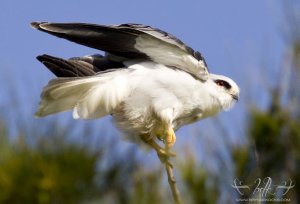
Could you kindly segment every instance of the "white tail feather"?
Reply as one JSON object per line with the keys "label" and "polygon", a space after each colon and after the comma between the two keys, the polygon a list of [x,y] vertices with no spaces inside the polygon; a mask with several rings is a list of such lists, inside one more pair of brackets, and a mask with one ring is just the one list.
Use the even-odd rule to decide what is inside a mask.
{"label": "white tail feather", "polygon": [[74,78],[59,78],[51,80],[47,86],[45,87],[41,96],[41,100],[39,108],[35,115],[38,117],[43,117],[48,115],[73,109],[73,117],[76,119],[92,119],[102,117],[111,113],[116,106],[126,97],[128,96],[129,92],[128,80],[124,77],[116,74],[119,72],[112,72],[105,75],[97,75],[92,77]]}

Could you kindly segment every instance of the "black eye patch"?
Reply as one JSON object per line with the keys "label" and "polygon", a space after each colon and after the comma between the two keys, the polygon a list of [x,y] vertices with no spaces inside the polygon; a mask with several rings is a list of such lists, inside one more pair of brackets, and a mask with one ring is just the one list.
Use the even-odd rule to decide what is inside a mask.
{"label": "black eye patch", "polygon": [[226,81],[222,80],[215,80],[214,82],[219,86],[223,86],[224,88],[228,90],[231,89],[231,85]]}

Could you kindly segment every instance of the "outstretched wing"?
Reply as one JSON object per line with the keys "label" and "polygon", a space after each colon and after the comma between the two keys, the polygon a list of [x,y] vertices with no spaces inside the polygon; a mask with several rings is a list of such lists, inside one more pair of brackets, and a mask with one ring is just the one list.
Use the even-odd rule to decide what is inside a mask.
{"label": "outstretched wing", "polygon": [[[185,71],[202,80],[207,80],[208,76],[208,70],[204,59],[200,53],[187,46],[181,41],[175,37],[161,30],[139,24],[125,24],[108,26],[91,24],[77,23],[58,23],[34,22],[30,24],[38,30],[46,32],[55,36],[69,40],[73,42],[104,51],[109,53],[109,54],[127,59],[135,59],[150,58],[152,61],[176,68]],[[118,58],[119,61],[122,58]]]}
{"label": "outstretched wing", "polygon": [[100,55],[92,55],[81,57],[75,57],[68,59],[64,59],[44,54],[37,57],[38,60],[42,63],[53,73],[58,77],[77,77],[92,76],[100,72],[113,70],[125,68],[123,64],[118,62],[112,61]]}

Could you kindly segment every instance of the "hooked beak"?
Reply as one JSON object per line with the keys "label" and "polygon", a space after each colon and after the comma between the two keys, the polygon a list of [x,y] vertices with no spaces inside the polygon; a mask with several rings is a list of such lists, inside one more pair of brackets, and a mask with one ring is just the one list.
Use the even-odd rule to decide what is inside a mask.
{"label": "hooked beak", "polygon": [[239,95],[235,94],[231,94],[232,98],[237,101],[239,100]]}

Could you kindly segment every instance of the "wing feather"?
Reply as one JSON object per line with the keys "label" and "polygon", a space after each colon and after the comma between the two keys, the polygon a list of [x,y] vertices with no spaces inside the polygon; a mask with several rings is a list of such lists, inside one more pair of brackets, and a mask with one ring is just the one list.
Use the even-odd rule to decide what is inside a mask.
{"label": "wing feather", "polygon": [[121,69],[125,66],[121,63],[115,62],[108,59],[107,58],[100,55],[93,55],[81,57],[74,57],[67,60],[60,58],[44,54],[37,57],[37,59],[41,62],[52,72],[58,77],[78,77],[91,76],[103,71],[115,69]]}
{"label": "wing feather", "polygon": [[208,79],[208,70],[204,59],[200,53],[194,50],[175,37],[161,30],[139,24],[125,24],[108,26],[102,25],[79,23],[59,23],[37,22],[33,22],[31,26],[41,31],[46,32],[55,36],[62,38],[93,48],[105,51],[115,56],[119,56],[129,59],[134,59],[149,58],[155,62],[174,67],[183,70],[204,81]]}

